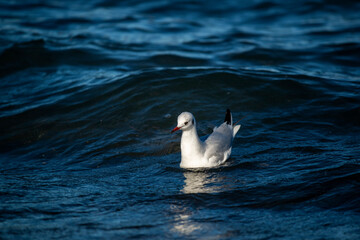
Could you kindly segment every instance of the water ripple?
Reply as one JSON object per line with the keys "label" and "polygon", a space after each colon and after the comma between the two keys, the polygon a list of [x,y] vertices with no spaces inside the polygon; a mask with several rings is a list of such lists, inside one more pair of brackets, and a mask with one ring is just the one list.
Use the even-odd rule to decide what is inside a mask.
{"label": "water ripple", "polygon": [[[225,1],[196,2],[184,0],[168,1],[137,1],[91,0],[86,3],[77,0],[70,2],[4,2],[0,4],[0,167],[0,238],[80,238],[154,238],[257,239],[261,238],[344,239],[359,239],[359,134],[360,130],[359,39],[359,1],[312,1],[285,2],[263,0],[247,2]],[[212,132],[213,127],[221,123],[225,108],[230,108],[235,119],[243,118],[241,130],[235,139],[231,157],[225,165],[214,169],[185,170],[180,168],[180,136],[169,132],[176,124],[176,117],[183,111],[191,111],[197,119],[199,135],[203,138]]]}

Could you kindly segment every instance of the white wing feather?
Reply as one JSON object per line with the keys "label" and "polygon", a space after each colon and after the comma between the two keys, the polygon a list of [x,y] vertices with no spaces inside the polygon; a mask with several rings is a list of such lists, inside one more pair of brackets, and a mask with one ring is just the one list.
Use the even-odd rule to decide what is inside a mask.
{"label": "white wing feather", "polygon": [[226,125],[228,124],[224,123],[223,124],[216,128],[214,128],[214,132],[209,136],[205,142],[206,147],[205,156],[209,161],[210,162],[221,162],[225,160],[226,160],[229,155],[229,150],[231,153],[231,149],[233,137],[233,130],[231,125]]}

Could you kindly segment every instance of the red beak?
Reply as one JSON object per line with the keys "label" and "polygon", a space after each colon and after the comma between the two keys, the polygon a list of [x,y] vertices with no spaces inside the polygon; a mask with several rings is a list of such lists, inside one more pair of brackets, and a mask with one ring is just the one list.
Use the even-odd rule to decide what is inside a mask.
{"label": "red beak", "polygon": [[180,128],[179,127],[175,127],[171,132],[172,133],[178,130],[180,130]]}

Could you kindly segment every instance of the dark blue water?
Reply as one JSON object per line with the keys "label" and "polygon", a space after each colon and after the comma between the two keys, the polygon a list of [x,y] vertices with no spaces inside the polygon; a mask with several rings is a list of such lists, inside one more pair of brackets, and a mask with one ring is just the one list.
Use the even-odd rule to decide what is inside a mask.
{"label": "dark blue water", "polygon": [[[19,1],[0,2],[0,239],[348,239],[360,239],[360,2],[347,0],[339,1],[312,0],[292,1],[268,0],[240,1],[117,1],[113,0]],[[180,134],[169,134],[176,125],[177,115],[184,111],[191,111],[197,119],[199,136],[205,136],[223,120],[226,108],[231,108],[235,120],[247,116],[241,121],[242,127],[234,142],[232,157],[224,167],[191,171],[180,168]]]}

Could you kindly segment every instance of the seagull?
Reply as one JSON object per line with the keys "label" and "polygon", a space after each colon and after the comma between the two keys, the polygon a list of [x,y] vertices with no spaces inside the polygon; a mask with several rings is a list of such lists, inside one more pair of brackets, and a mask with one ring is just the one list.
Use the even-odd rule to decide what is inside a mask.
{"label": "seagull", "polygon": [[229,158],[231,153],[233,140],[241,125],[233,125],[232,114],[228,108],[226,112],[225,120],[219,127],[215,127],[211,135],[204,142],[200,140],[197,133],[195,117],[189,112],[184,112],[179,115],[177,121],[177,126],[170,132],[172,133],[179,130],[182,130],[181,145],[181,159],[180,168],[209,168],[218,166],[224,163]]}

